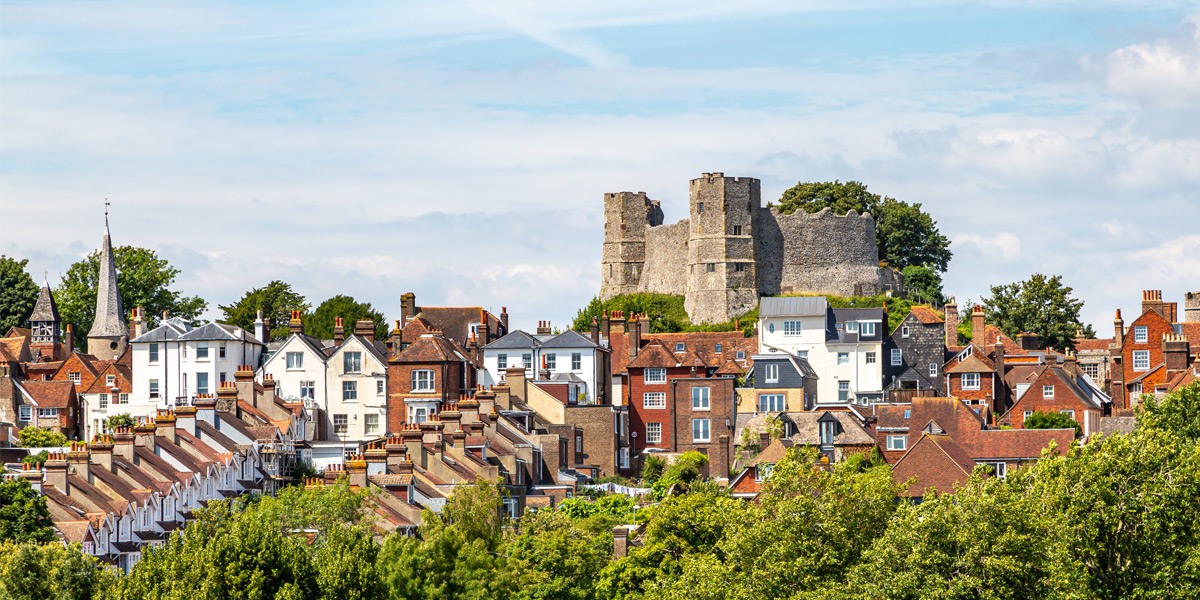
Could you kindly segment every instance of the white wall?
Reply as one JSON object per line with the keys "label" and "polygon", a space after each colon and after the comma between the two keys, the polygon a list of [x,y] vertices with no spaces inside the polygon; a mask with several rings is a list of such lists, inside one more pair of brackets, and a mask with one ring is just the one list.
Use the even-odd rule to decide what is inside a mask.
{"label": "white wall", "polygon": [[[386,435],[387,365],[377,359],[374,353],[366,348],[364,340],[355,336],[350,336],[327,361],[326,414],[326,427],[327,439],[331,441],[357,441]],[[360,352],[362,359],[361,372],[345,372],[345,352]],[[337,413],[347,415],[347,433],[343,435],[335,434],[334,417]],[[356,382],[357,400],[343,400],[343,382]],[[378,427],[374,433],[366,433],[365,428],[366,415],[377,415]],[[381,383],[383,392],[378,392]]]}

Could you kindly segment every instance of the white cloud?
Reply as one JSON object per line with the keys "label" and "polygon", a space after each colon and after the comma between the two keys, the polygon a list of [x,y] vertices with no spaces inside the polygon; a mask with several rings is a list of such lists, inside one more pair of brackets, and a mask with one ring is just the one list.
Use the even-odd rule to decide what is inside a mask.
{"label": "white cloud", "polygon": [[1159,39],[1152,42],[1135,44],[1120,48],[1109,54],[1105,63],[1105,82],[1108,88],[1115,93],[1136,99],[1152,106],[1170,109],[1197,108],[1200,104],[1200,18],[1191,18],[1184,23],[1174,37]]}
{"label": "white cloud", "polygon": [[1014,233],[1003,231],[992,235],[965,233],[955,235],[952,240],[952,246],[956,247],[969,244],[975,246],[985,253],[1009,262],[1018,257],[1021,251],[1021,241]]}

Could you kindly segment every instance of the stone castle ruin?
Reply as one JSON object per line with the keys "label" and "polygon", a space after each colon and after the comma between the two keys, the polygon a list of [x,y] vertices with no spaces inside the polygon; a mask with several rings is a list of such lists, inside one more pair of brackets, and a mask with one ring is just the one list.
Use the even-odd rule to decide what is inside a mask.
{"label": "stone castle ruin", "polygon": [[874,221],[870,214],[858,215],[854,210],[840,217],[828,209],[812,214],[797,212],[788,216],[761,206],[760,180],[746,177],[725,177],[723,173],[706,173],[690,182],[690,218],[664,226],[661,205],[642,192],[605,193],[605,234],[602,256],[602,300],[626,293],[649,292],[684,295],[686,312],[694,323],[726,321],[755,307],[761,296],[803,292],[843,295],[873,295],[896,287],[893,270],[879,267]]}

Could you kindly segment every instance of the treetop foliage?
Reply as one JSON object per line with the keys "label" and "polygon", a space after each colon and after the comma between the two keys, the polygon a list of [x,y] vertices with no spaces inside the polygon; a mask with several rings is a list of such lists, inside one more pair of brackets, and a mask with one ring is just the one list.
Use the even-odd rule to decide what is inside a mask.
{"label": "treetop foliage", "polygon": [[1084,302],[1072,296],[1073,288],[1063,285],[1061,275],[1048,276],[1036,272],[1027,280],[991,287],[991,296],[982,299],[987,322],[993,324],[1011,338],[1016,339],[1021,333],[1030,332],[1038,334],[1040,346],[1062,351],[1075,349],[1074,341],[1082,326],[1080,315]]}
{"label": "treetop foliage", "polygon": [[374,308],[370,303],[356,301],[353,297],[346,295],[336,295],[322,302],[311,315],[306,315],[304,321],[305,334],[321,339],[332,339],[336,317],[342,317],[345,335],[349,336],[354,330],[356,321],[364,319],[372,320],[376,326],[375,337],[380,340],[385,339],[390,332],[382,313]]}
{"label": "treetop foliage", "polygon": [[15,478],[8,480],[0,481],[0,543],[51,542],[56,538],[45,497],[32,488],[29,482],[22,478]]}
{"label": "treetop foliage", "polygon": [[27,271],[28,259],[17,259],[0,255],[0,337],[14,327],[29,327],[29,319],[39,295],[39,287]]}
{"label": "treetop foliage", "polygon": [[29,448],[63,447],[69,443],[67,436],[60,432],[48,429],[31,426],[27,426],[18,431],[18,435],[20,443],[20,447]]}
{"label": "treetop foliage", "polygon": [[616,311],[624,312],[627,317],[633,314],[645,315],[650,320],[650,333],[669,333],[695,331],[705,331],[718,332],[735,330],[734,324],[739,323],[744,335],[750,336],[758,317],[757,308],[726,322],[710,324],[692,324],[684,308],[684,296],[646,292],[642,293],[618,295],[603,301],[595,296],[588,305],[578,311],[571,328],[582,333],[588,333],[593,319],[600,323],[604,310],[611,314]]}
{"label": "treetop foliage", "polygon": [[307,313],[311,307],[304,296],[294,291],[290,284],[277,280],[273,280],[263,287],[251,289],[244,294],[241,299],[229,305],[218,305],[224,315],[223,322],[240,327],[248,331],[253,331],[258,311],[262,310],[264,318],[270,319],[271,326],[270,335],[273,340],[288,337],[291,311],[296,310]]}

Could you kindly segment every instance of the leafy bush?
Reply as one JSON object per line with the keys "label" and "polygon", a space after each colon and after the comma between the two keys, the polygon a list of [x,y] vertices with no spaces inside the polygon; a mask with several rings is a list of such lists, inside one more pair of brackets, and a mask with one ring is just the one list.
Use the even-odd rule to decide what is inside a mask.
{"label": "leafy bush", "polygon": [[19,430],[18,435],[20,439],[20,446],[26,448],[62,447],[69,443],[68,437],[60,432],[42,428],[30,426]]}
{"label": "leafy bush", "polygon": [[1082,429],[1079,423],[1067,415],[1059,412],[1040,412],[1035,412],[1024,420],[1024,427],[1027,429],[1074,429],[1077,437],[1081,434]]}

